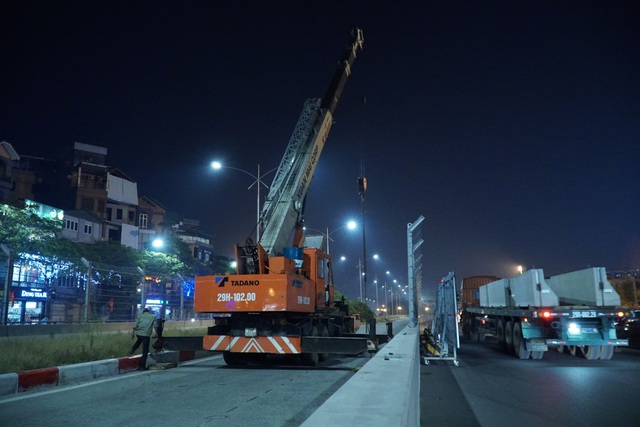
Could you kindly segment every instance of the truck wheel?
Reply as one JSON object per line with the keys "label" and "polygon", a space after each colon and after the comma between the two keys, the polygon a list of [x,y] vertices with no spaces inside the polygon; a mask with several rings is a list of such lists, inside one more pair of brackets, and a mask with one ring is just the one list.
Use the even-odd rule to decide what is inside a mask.
{"label": "truck wheel", "polygon": [[496,333],[499,346],[500,347],[502,351],[506,351],[505,334],[505,323],[502,319],[498,321],[496,329]]}
{"label": "truck wheel", "polygon": [[507,353],[511,354],[515,354],[515,351],[513,341],[513,323],[512,321],[508,321],[505,325],[505,344],[507,352]]}
{"label": "truck wheel", "polygon": [[468,340],[472,339],[471,338],[470,333],[470,320],[465,318],[462,322],[462,333],[463,339]]}
{"label": "truck wheel", "polygon": [[476,328],[475,327],[475,323],[476,323],[475,319],[469,319],[467,325],[468,334],[470,341],[475,342],[478,340],[478,333]]}
{"label": "truck wheel", "polygon": [[558,345],[557,347],[556,345],[556,349],[560,354],[564,353],[565,346],[563,345]]}
{"label": "truck wheel", "polygon": [[582,353],[585,358],[589,360],[596,360],[600,358],[600,355],[602,350],[602,346],[593,346],[589,345],[587,346],[583,346],[581,347]]}
{"label": "truck wheel", "polygon": [[248,363],[248,359],[244,353],[234,353],[227,351],[223,353],[223,358],[226,364],[230,366],[234,366],[245,365]]}
{"label": "truck wheel", "polygon": [[522,328],[520,322],[515,322],[513,328],[513,345],[515,354],[518,358],[522,360],[529,359],[531,355],[531,351],[526,350],[526,346],[525,341],[522,334]]}
{"label": "truck wheel", "polygon": [[[328,329],[326,325],[322,324],[321,323],[319,330],[319,336],[324,337],[328,337],[329,335]],[[326,353],[319,353],[318,356],[319,361],[324,361],[328,359],[330,354]]]}
{"label": "truck wheel", "polygon": [[576,357],[578,352],[578,347],[576,346],[569,346],[568,349],[571,356]]}
{"label": "truck wheel", "polygon": [[545,352],[543,351],[532,351],[531,354],[531,359],[536,360],[541,360],[543,357]]}
{"label": "truck wheel", "polygon": [[600,359],[603,360],[609,360],[613,357],[615,346],[603,345],[600,354]]}
{"label": "truck wheel", "polygon": [[[318,353],[303,353],[301,356],[301,360],[303,365],[308,366],[316,366],[318,362],[319,356],[318,358]],[[309,336],[318,336],[318,328],[315,326],[313,326],[311,332]]]}

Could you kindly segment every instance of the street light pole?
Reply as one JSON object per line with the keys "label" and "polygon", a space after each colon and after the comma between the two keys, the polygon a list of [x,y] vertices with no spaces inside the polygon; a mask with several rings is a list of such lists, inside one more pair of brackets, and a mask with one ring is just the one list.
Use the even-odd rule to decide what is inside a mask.
{"label": "street light pole", "polygon": [[260,189],[261,185],[260,164],[258,164],[257,167],[257,196],[256,205],[257,209],[256,213],[257,217],[257,223],[256,221],[257,226],[256,233],[256,242],[257,244],[260,240],[260,205]]}
{"label": "street light pole", "polygon": [[5,280],[4,287],[4,295],[3,324],[8,325],[9,297],[10,289],[12,281],[13,275],[13,259],[11,250],[4,244],[0,244],[0,248],[4,253],[7,257],[7,267]]}
{"label": "street light pole", "polygon": [[274,171],[279,168],[274,168],[265,173],[261,175],[260,163],[257,166],[257,176],[243,169],[237,168],[236,167],[223,165],[219,161],[215,161],[210,164],[213,169],[219,169],[223,168],[232,169],[246,174],[256,180],[247,188],[250,189],[257,184],[256,212],[256,244],[260,239],[260,227],[261,223],[260,214],[261,209],[260,198],[261,185],[263,185],[268,189],[269,187],[262,180],[263,177]]}

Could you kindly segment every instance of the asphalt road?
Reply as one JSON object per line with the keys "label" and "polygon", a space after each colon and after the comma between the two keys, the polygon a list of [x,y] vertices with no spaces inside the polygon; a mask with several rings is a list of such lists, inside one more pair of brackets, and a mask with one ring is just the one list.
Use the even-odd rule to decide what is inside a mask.
{"label": "asphalt road", "polygon": [[495,342],[487,338],[486,343],[475,343],[463,342],[458,352],[459,367],[454,366],[452,362],[437,361],[421,366],[421,426],[449,425],[458,427],[487,426],[545,426],[579,426],[583,427],[613,425],[625,426],[638,425],[638,413],[635,401],[640,391],[640,351],[627,349],[616,352],[611,361],[590,361],[554,351],[547,352],[542,360],[520,360],[499,351]]}
{"label": "asphalt road", "polygon": [[369,360],[369,356],[349,357],[333,357],[320,366],[313,368],[304,367],[294,362],[272,361],[273,366],[232,368],[226,366],[220,355],[183,364],[179,368],[160,371],[135,372],[77,386],[57,387],[48,391],[21,393],[15,396],[0,399],[0,425],[7,426],[132,426],[298,426],[321,404],[354,374],[354,368],[361,366]]}
{"label": "asphalt road", "polygon": [[[357,356],[333,356],[315,368],[303,367],[298,361],[282,358],[270,358],[265,366],[227,367],[221,355],[179,364],[178,368],[159,371],[136,372],[74,386],[63,386],[0,398],[0,425],[5,426],[142,426],[261,426],[298,426],[305,420],[360,368],[369,360],[369,354]],[[396,333],[406,326],[407,319],[394,320],[394,329]],[[386,333],[386,324],[378,323],[376,331],[381,334]]]}

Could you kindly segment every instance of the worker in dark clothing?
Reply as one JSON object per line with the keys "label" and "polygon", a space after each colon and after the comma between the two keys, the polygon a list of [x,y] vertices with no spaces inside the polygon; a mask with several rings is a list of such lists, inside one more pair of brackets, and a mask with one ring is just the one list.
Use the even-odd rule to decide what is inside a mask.
{"label": "worker in dark clothing", "polygon": [[132,332],[132,339],[134,334],[137,336],[137,340],[131,349],[129,354],[133,354],[142,343],[142,356],[137,370],[147,370],[146,363],[149,351],[150,344],[150,340],[156,318],[147,307],[143,311],[138,317]]}

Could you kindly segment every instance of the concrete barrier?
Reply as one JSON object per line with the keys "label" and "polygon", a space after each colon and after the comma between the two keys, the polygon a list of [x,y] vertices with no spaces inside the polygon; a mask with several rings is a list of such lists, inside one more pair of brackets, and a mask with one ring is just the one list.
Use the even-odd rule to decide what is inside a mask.
{"label": "concrete barrier", "polygon": [[419,426],[420,370],[420,356],[419,351],[420,333],[418,328],[406,327],[388,343],[348,381],[303,423],[303,427],[347,426],[362,425],[369,427],[408,426]]}
{"label": "concrete barrier", "polygon": [[[130,372],[137,370],[141,355],[81,363],[50,368],[32,370],[15,373],[0,374],[0,397],[30,390],[41,387],[70,385]],[[147,366],[159,363],[173,363],[177,365],[181,362],[211,356],[212,352],[202,351],[189,351],[185,352],[169,351],[158,353],[150,353],[147,362]]]}
{"label": "concrete barrier", "polygon": [[20,392],[27,391],[31,389],[49,386],[58,386],[59,372],[57,367],[52,368],[48,368],[25,371],[18,372],[18,391]]}
{"label": "concrete barrier", "polygon": [[0,374],[0,396],[3,396],[18,393],[18,373],[8,373],[6,374]]}
{"label": "concrete barrier", "polygon": [[118,358],[118,373],[120,374],[129,372],[137,370],[140,362],[141,355],[137,355],[135,356]]}
{"label": "concrete barrier", "polygon": [[75,384],[90,380],[116,375],[119,373],[119,364],[117,359],[108,359],[92,362],[88,362],[62,366],[58,367],[59,373],[59,385],[66,385]]}

